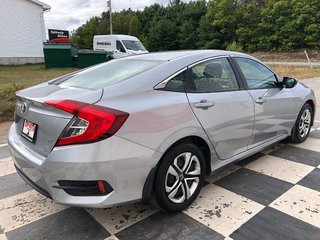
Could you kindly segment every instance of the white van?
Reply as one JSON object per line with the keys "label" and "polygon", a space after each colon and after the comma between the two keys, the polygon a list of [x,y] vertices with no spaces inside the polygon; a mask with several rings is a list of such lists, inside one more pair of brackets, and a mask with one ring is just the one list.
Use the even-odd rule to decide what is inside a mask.
{"label": "white van", "polygon": [[113,58],[119,58],[127,56],[140,54],[149,53],[148,52],[143,45],[139,40],[139,39],[133,36],[125,35],[95,35],[93,39],[93,50],[96,51],[103,51],[112,52],[113,54]]}

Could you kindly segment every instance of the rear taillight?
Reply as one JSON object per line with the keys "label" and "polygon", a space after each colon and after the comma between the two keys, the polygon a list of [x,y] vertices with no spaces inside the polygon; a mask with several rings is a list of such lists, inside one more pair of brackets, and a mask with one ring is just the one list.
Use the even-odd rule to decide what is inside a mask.
{"label": "rear taillight", "polygon": [[64,100],[60,101],[46,101],[45,103],[51,106],[62,110],[70,113],[75,116],[64,130],[57,141],[56,146],[60,146],[73,144],[77,144],[90,143],[102,140],[107,138],[115,134],[120,128],[129,116],[128,113],[113,109],[86,103],[70,100]]}

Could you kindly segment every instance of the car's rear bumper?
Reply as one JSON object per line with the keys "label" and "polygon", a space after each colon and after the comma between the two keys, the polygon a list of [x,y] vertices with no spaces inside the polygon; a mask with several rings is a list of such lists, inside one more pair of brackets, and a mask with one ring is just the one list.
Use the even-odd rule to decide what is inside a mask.
{"label": "car's rear bumper", "polygon": [[[156,164],[161,154],[149,148],[148,148],[116,136],[114,136],[106,140],[95,143],[82,145],[73,145],[54,148],[50,154],[46,157],[36,152],[23,144],[23,142],[15,129],[15,124],[13,124],[9,132],[9,137],[8,142],[13,158],[14,163],[20,176],[32,187],[39,192],[48,197],[52,197],[56,202],[68,205],[87,207],[108,207],[128,202],[136,201],[142,198],[143,187],[146,179],[150,171]],[[67,193],[62,189],[56,188],[59,180],[81,181],[104,180],[113,188],[112,192],[102,196],[73,196]]]}
{"label": "car's rear bumper", "polygon": [[43,195],[48,198],[51,198],[52,199],[51,195],[44,189],[39,186],[35,183],[26,175],[15,165],[16,170],[20,177],[29,185],[37,191]]}

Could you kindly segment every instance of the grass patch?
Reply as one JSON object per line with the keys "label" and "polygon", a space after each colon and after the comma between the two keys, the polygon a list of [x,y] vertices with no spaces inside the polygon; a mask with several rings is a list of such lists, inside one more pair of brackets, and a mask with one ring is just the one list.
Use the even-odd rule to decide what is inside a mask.
{"label": "grass patch", "polygon": [[10,66],[0,66],[0,122],[12,120],[14,106],[15,104],[15,92],[18,90],[47,81],[54,78],[77,70],[76,68],[66,68],[46,69],[44,64],[36,64],[32,65]]}
{"label": "grass patch", "polygon": [[23,86],[27,87],[41,83],[62,75],[69,73],[78,69],[74,68],[58,68],[46,69],[44,64],[35,64],[33,65],[9,66],[0,66],[0,89],[3,89],[7,87],[12,87],[14,84],[18,86]]}
{"label": "grass patch", "polygon": [[309,78],[320,77],[320,67],[313,67],[313,69],[309,68],[311,67],[303,66],[298,66],[280,65],[270,65],[271,68],[278,74],[283,77],[285,76],[292,77],[297,78],[295,79],[301,80]]}

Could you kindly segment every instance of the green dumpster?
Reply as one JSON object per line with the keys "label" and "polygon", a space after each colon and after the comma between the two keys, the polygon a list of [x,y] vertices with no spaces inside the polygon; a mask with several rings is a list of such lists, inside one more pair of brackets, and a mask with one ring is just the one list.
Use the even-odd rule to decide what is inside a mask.
{"label": "green dumpster", "polygon": [[103,51],[81,50],[80,50],[77,55],[78,55],[78,61],[77,59],[78,67],[81,68],[85,68],[96,64],[101,63],[108,61],[112,59],[112,57],[111,53],[110,53]]}
{"label": "green dumpster", "polygon": [[78,48],[74,46],[70,43],[43,43],[44,56],[45,60],[45,64],[47,68],[66,67],[75,67],[77,63],[77,58]]}

